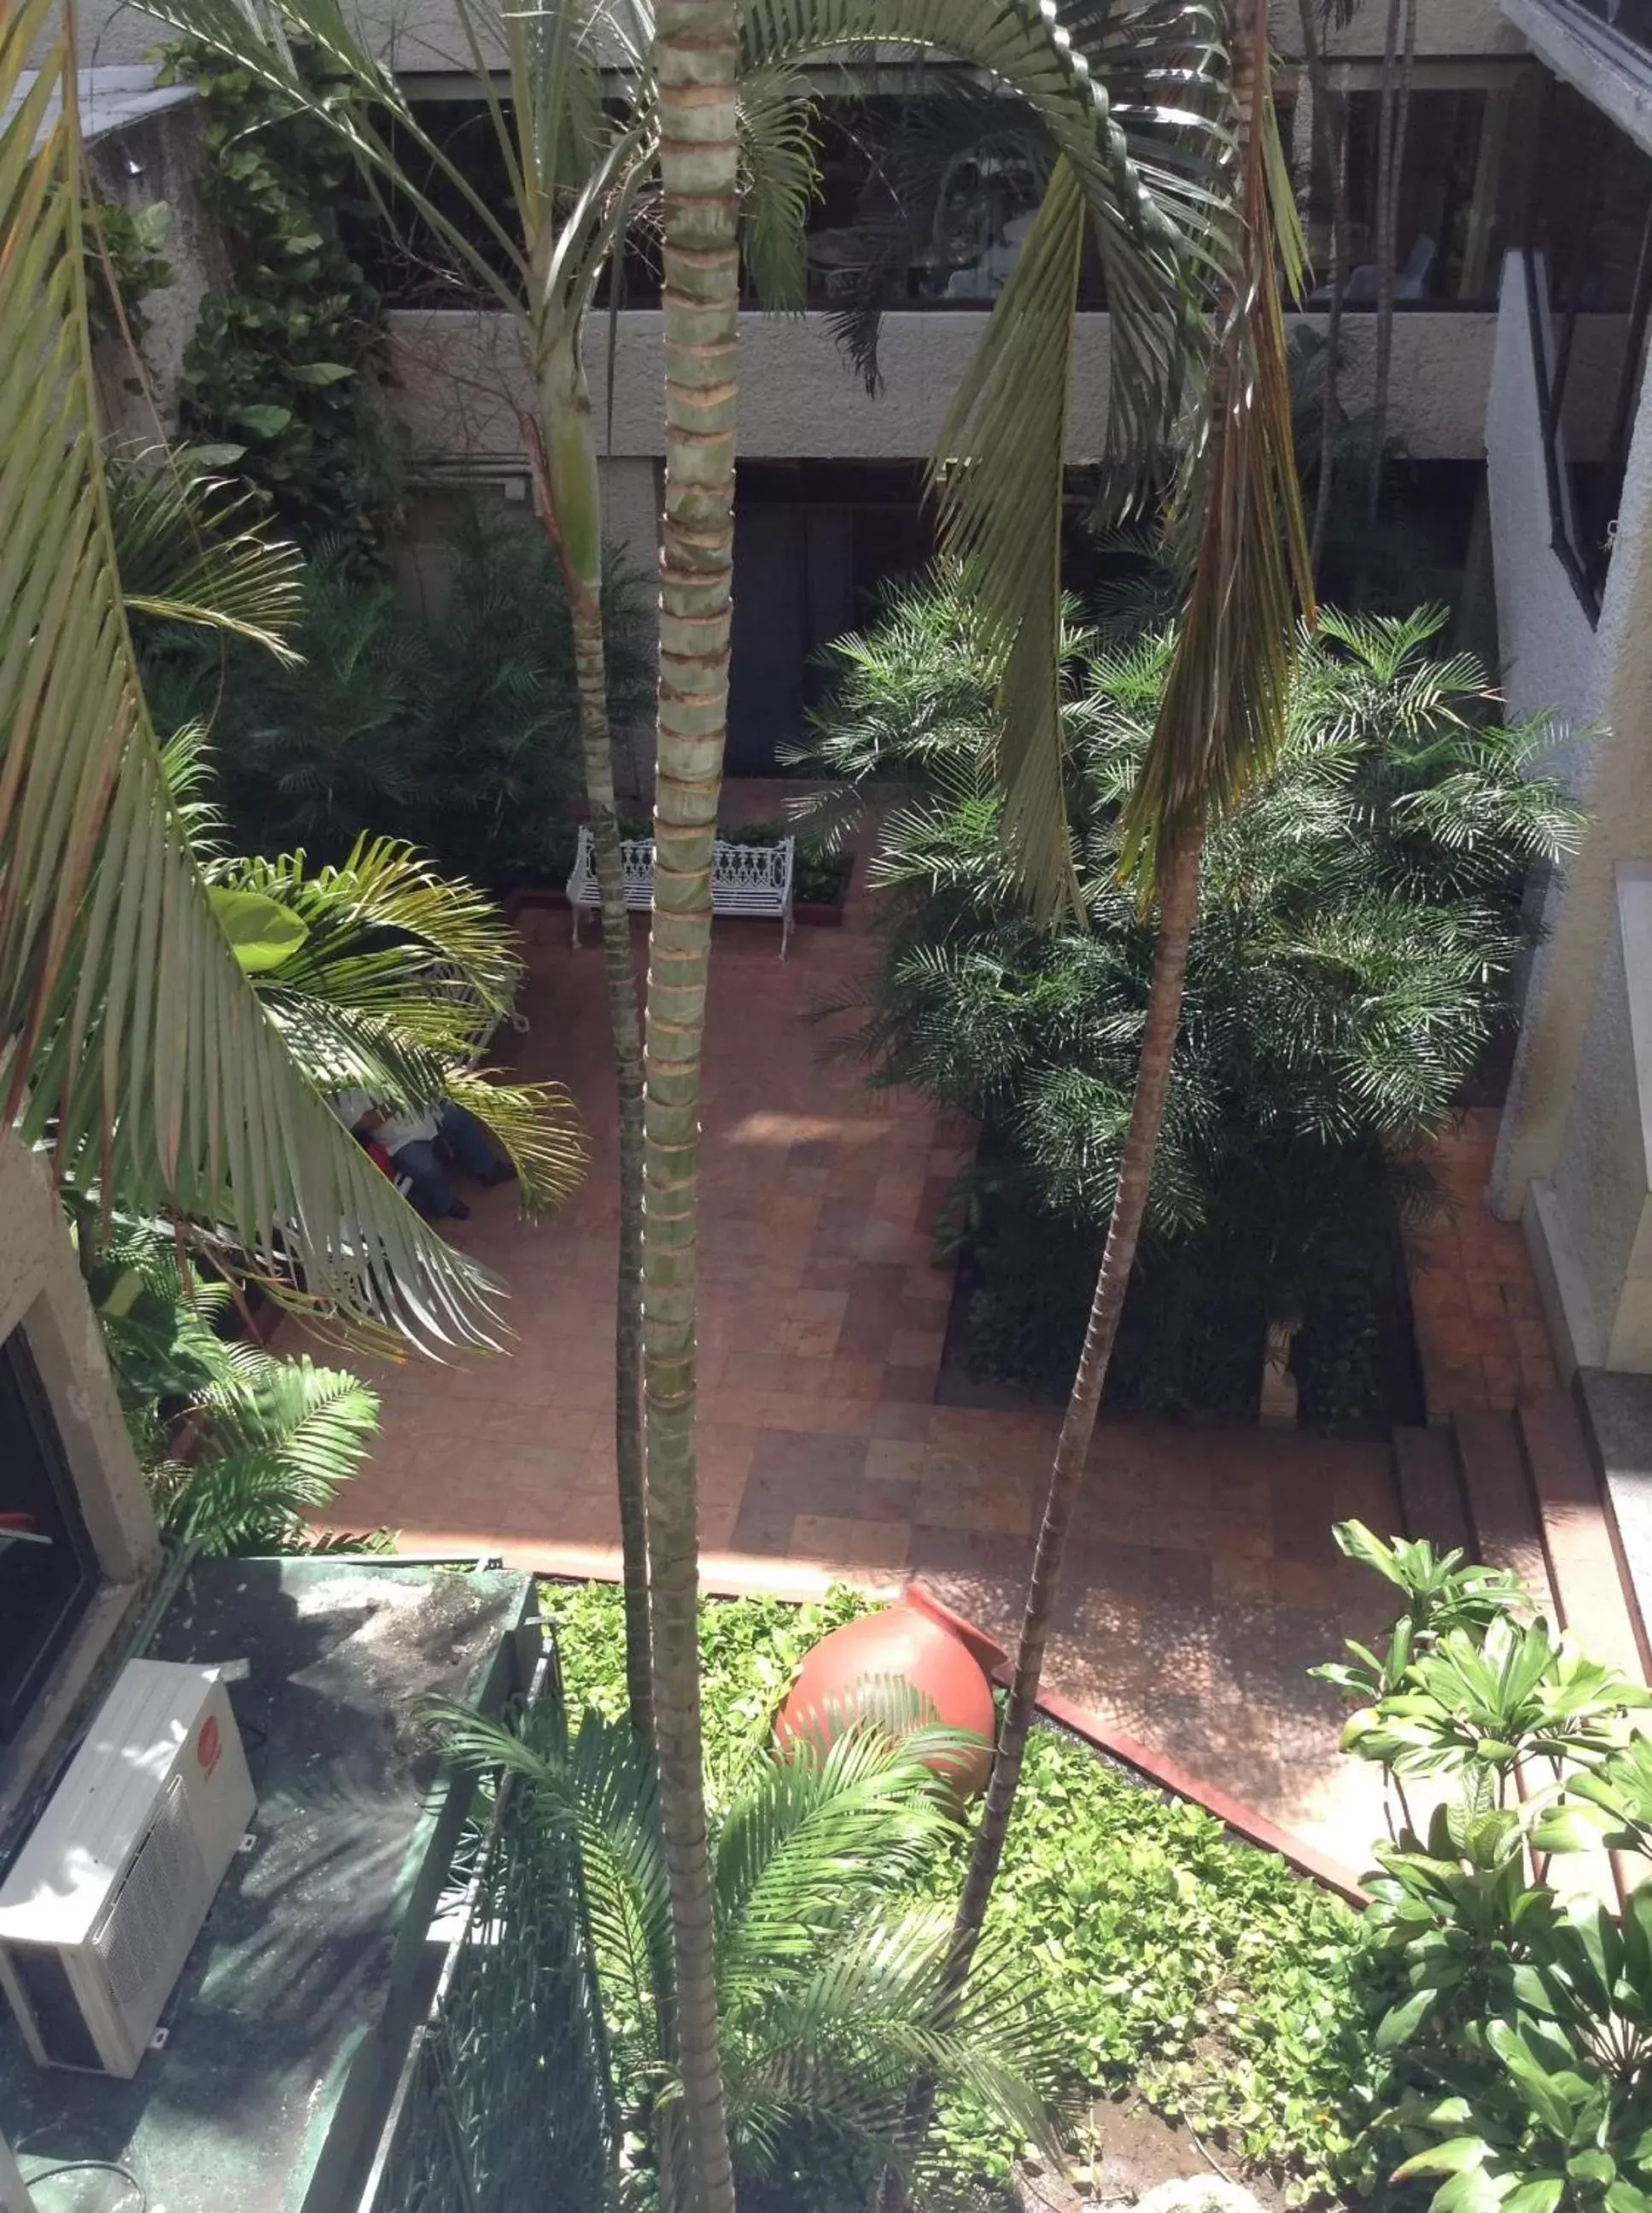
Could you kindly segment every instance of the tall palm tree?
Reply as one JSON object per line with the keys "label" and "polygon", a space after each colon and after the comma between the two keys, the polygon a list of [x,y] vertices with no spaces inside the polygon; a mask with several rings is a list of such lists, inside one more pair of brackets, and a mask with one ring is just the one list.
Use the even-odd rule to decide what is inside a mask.
{"label": "tall palm tree", "polygon": [[[1225,267],[1208,377],[1198,400],[1191,459],[1173,518],[1192,566],[1181,625],[1150,748],[1126,816],[1125,859],[1145,899],[1157,892],[1159,927],[1133,1106],[1082,1353],[1059,1435],[989,1789],[956,1917],[943,1989],[962,1990],[983,1930],[1011,1816],[1040,1683],[1063,1562],[1143,1220],[1168,1089],[1207,820],[1232,803],[1277,754],[1295,657],[1298,602],[1312,616],[1313,587],[1291,444],[1291,413],[1277,269],[1300,289],[1301,247],[1269,90],[1266,0],[1235,0],[1233,29],[1232,195],[1218,240]],[[978,555],[970,564],[979,596],[1003,618],[1005,588]],[[972,515],[964,543],[972,552],[987,542],[987,525]],[[1029,280],[1024,313],[1038,312],[1039,290]],[[926,2119],[928,2100],[919,2089],[913,2122]]]}
{"label": "tall palm tree", "polygon": [[[698,1614],[695,1322],[700,1070],[711,931],[710,880],[726,735],[739,341],[739,0],[660,0],[655,37],[663,201],[667,471],[662,540],[661,665],[654,881],[646,1033],[645,1374],[651,1588],[661,1816],[672,1892],[677,2049],[695,2184],[705,2213],[733,2213],[734,2190],[718,2044],[714,1911],[700,1746]],[[1179,239],[1132,165],[1124,139],[1099,92],[1065,129],[1043,214],[1017,267],[1076,271],[1085,225],[1094,216],[1114,290],[1114,437],[1149,424],[1175,382],[1175,316],[1185,283]],[[1009,625],[1011,682],[1042,698],[1037,656],[1053,653],[1054,631],[1039,629],[1018,600]],[[976,560],[991,559],[997,512],[988,489],[968,511],[989,518],[971,540]],[[988,479],[998,456],[980,443],[966,448],[966,482]],[[1058,601],[1055,558],[1046,545],[1043,588]],[[1052,462],[1058,479],[1065,437],[1064,387]],[[1014,278],[993,323],[1017,314]],[[1071,363],[1065,352],[1041,367],[1066,379]],[[747,22],[778,16],[783,0],[772,0]],[[996,572],[1015,591],[1008,563]]]}
{"label": "tall palm tree", "polygon": [[490,1279],[426,1228],[339,1126],[297,1064],[235,959],[172,799],[142,696],[118,571],[97,421],[80,230],[88,169],[77,119],[72,20],[47,0],[20,0],[0,20],[0,1115],[26,1142],[49,1147],[60,1175],[107,1201],[222,1232],[250,1270],[287,1282],[296,1270],[312,1302],[394,1326],[426,1342],[490,1341],[495,1330]]}
{"label": "tall palm tree", "polygon": [[711,929],[710,877],[726,730],[729,658],[740,295],[739,254],[738,0],[658,0],[654,56],[660,87],[666,430],[654,881],[645,1040],[646,1215],[644,1285],[646,1424],[661,1835],[669,1880],[674,1967],[674,2037],[700,2213],[734,2213],[735,2193],[719,2047],[716,1929],[700,1730],[695,1334],[700,1072]]}

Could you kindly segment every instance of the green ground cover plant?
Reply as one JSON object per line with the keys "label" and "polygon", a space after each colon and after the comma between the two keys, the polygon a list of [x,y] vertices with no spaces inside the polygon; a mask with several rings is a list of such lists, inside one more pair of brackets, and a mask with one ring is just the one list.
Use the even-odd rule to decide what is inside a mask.
{"label": "green ground cover plant", "polygon": [[[1272,1857],[1240,1844],[1203,1810],[1157,1794],[1060,1732],[1039,1729],[1029,1748],[1026,1784],[993,1905],[993,1925],[1040,1969],[1039,2003],[1055,2014],[1074,2100],[1131,2088],[1167,2119],[1183,2120],[1234,2157],[1272,2172],[1303,2198],[1334,2190],[1372,2099],[1369,2033],[1380,2013],[1356,1913]],[[831,1628],[869,1609],[856,1593],[836,1589],[819,1606],[759,1599],[708,1604],[702,1615],[704,1727],[710,1774],[726,1775],[768,1724],[808,1649]],[[594,1584],[546,1586],[546,1611],[555,1623],[571,1712],[587,1702],[613,1717],[624,1712],[623,1619],[619,1590]],[[1015,2147],[956,2104],[943,2118],[942,2137],[954,2172],[1006,2182]],[[933,1896],[951,1902],[962,1872],[963,1835],[924,1881]]]}

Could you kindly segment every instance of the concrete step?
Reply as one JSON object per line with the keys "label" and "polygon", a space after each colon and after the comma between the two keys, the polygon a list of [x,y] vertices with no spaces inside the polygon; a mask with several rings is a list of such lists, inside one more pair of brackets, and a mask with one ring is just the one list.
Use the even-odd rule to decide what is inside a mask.
{"label": "concrete step", "polygon": [[1408,1538],[1429,1540],[1440,1552],[1455,1549],[1472,1555],[1473,1540],[1464,1500],[1461,1473],[1448,1432],[1438,1428],[1399,1428],[1393,1433],[1395,1473],[1404,1530]]}
{"label": "concrete step", "polygon": [[1459,1411],[1453,1423],[1466,1502],[1474,1538],[1474,1556],[1488,1565],[1513,1570],[1522,1580],[1539,1609],[1554,1618],[1555,1606],[1533,1484],[1515,1416],[1505,1411]]}
{"label": "concrete step", "polygon": [[1570,1397],[1557,1391],[1542,1394],[1521,1410],[1519,1423],[1538,1510],[1546,1564],[1561,1625],[1575,1631],[1589,1656],[1615,1667],[1636,1680],[1650,1680],[1642,1625],[1627,1594],[1602,1489]]}

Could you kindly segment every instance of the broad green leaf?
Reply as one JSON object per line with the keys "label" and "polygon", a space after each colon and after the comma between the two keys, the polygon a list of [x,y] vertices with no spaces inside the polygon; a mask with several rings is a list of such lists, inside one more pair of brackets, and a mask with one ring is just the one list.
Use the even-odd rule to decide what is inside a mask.
{"label": "broad green leaf", "polygon": [[260,438],[274,438],[289,427],[294,419],[290,410],[272,403],[253,403],[234,410],[234,420]]}
{"label": "broad green leaf", "polygon": [[278,968],[308,938],[308,924],[290,908],[258,893],[214,887],[209,894],[213,909],[243,972],[261,975]]}
{"label": "broad green leaf", "polygon": [[293,381],[305,385],[320,387],[332,385],[352,377],[357,373],[350,365],[333,363],[290,364],[284,373]]}

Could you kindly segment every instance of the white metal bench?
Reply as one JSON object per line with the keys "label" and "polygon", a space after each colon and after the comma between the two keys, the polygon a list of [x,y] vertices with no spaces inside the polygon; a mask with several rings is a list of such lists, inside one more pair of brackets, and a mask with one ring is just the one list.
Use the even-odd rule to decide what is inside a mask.
{"label": "white metal bench", "polygon": [[[782,925],[781,958],[784,960],[793,924],[793,877],[796,840],[789,838],[771,845],[744,845],[719,838],[714,842],[711,892],[712,912],[779,919]],[[623,840],[621,849],[627,910],[652,910],[654,848],[652,838]],[[582,911],[600,906],[590,830],[581,826],[574,867],[565,887],[573,917],[573,943],[578,944]]]}

